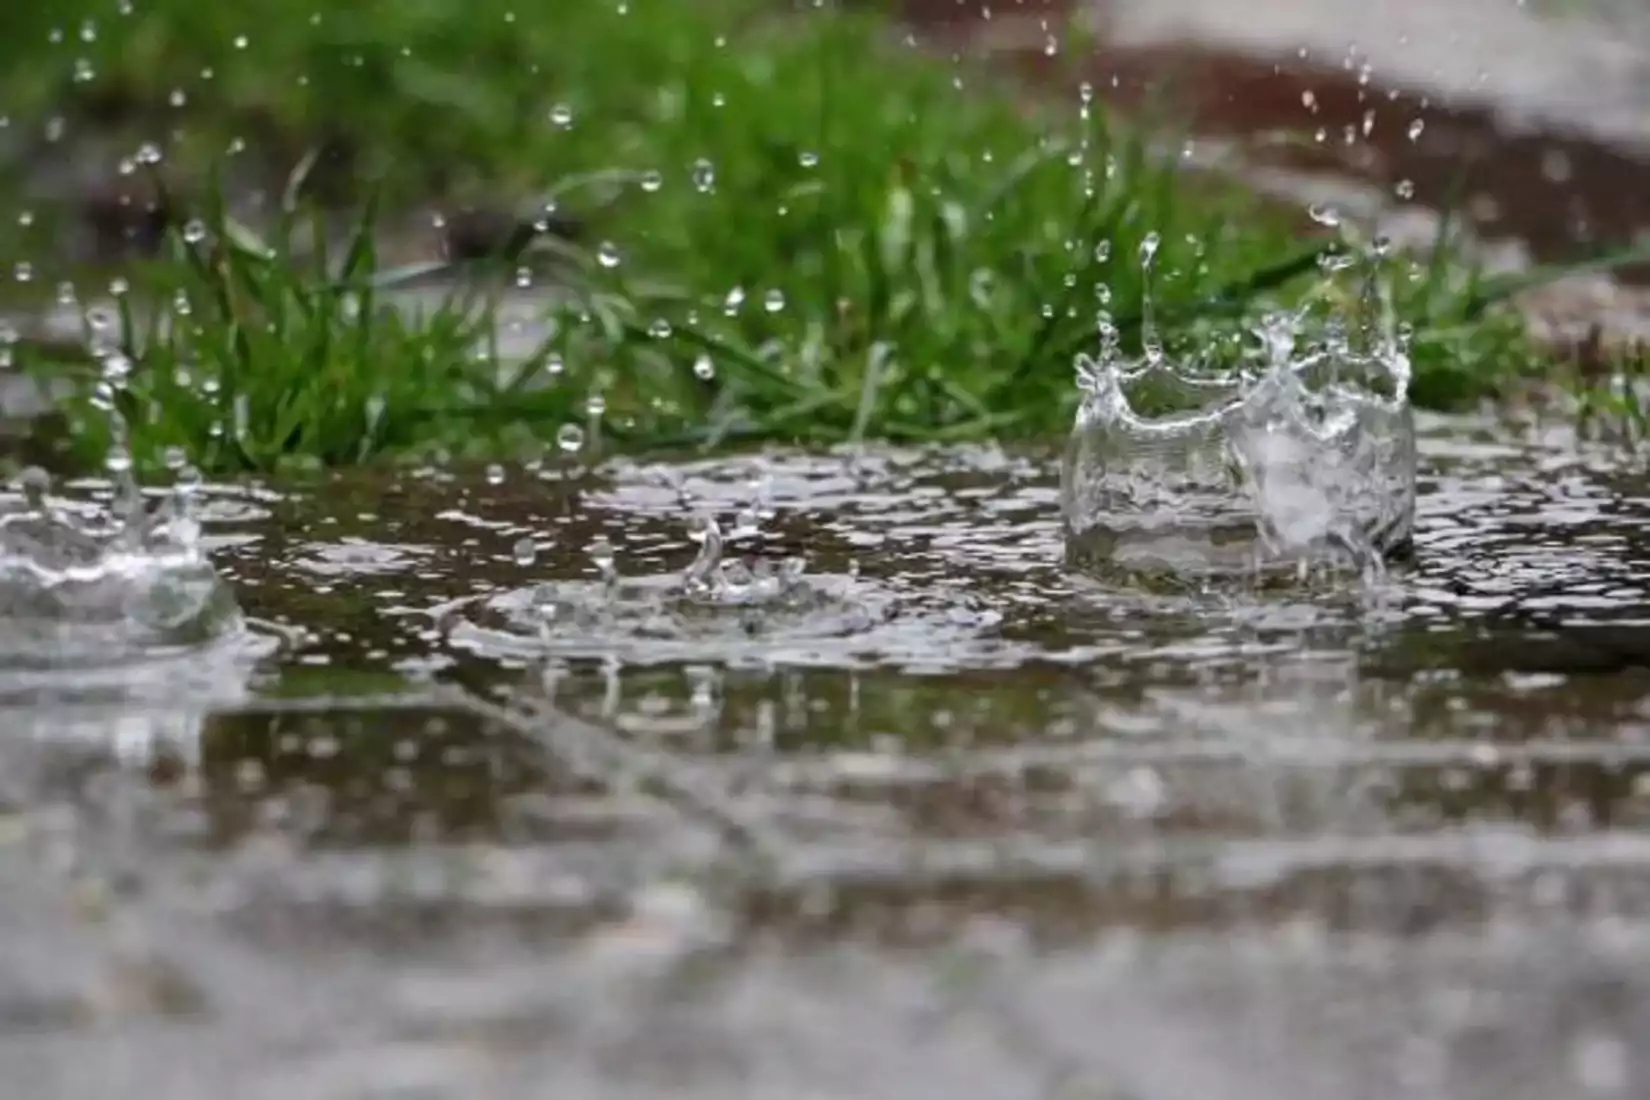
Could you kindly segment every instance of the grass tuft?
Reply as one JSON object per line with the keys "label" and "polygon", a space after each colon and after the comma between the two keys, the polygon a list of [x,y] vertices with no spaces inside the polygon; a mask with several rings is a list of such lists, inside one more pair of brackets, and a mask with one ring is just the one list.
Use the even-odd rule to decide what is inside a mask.
{"label": "grass tuft", "polygon": [[[120,397],[140,465],[162,464],[181,452],[210,473],[269,469],[294,461],[338,466],[406,452],[498,457],[567,440],[570,425],[624,449],[773,441],[820,444],[870,437],[909,441],[1055,436],[1071,424],[1073,360],[1107,318],[1133,339],[1149,294],[1170,348],[1220,355],[1257,311],[1315,291],[1326,240],[1302,238],[1297,219],[1233,185],[1187,171],[1076,94],[1069,103],[1031,104],[972,69],[904,46],[881,15],[827,9],[785,14],[758,0],[550,4],[545,0],[385,0],[315,13],[284,0],[246,0],[230,8],[150,0],[62,54],[90,56],[91,88],[40,81],[38,65],[21,64],[0,90],[32,110],[58,101],[29,90],[48,86],[72,105],[118,97],[147,121],[164,88],[187,87],[159,188],[178,187],[178,165],[211,165],[243,133],[273,133],[307,149],[301,179],[255,233],[233,219],[202,166],[192,224],[174,229],[164,257],[133,272],[121,301],[119,349],[136,362]],[[379,262],[378,206],[482,189],[535,200],[541,216],[579,218],[586,244],[544,239],[438,301],[409,308],[400,269]],[[1397,282],[1401,314],[1415,325],[1416,397],[1441,406],[1482,397],[1540,365],[1516,317],[1486,307],[1506,290],[1481,280],[1444,245]],[[308,173],[342,149],[351,181],[372,181],[374,197],[340,247],[326,247],[325,191]],[[544,318],[525,357],[503,354],[493,318],[498,295],[527,286],[543,291]],[[108,362],[103,348],[79,369],[87,396],[77,405],[75,455],[92,462],[107,441],[93,391]],[[1150,281],[1138,258],[1148,236],[1158,243]]]}

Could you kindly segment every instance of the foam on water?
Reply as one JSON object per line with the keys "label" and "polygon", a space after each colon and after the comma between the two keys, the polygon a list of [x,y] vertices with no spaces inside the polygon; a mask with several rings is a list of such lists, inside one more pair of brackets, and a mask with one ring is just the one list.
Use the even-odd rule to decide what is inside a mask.
{"label": "foam on water", "polygon": [[1077,370],[1082,399],[1062,471],[1062,503],[1070,561],[1110,579],[1206,582],[1215,578],[1301,576],[1352,567],[1369,573],[1407,544],[1415,507],[1414,425],[1408,400],[1409,360],[1403,335],[1394,323],[1389,298],[1372,268],[1354,305],[1317,318],[1311,308],[1271,314],[1256,326],[1260,354],[1231,370],[1173,361],[1159,346],[1146,311],[1143,357],[1135,361],[1118,353],[1114,335],[1104,328],[1099,358],[1080,357]]}

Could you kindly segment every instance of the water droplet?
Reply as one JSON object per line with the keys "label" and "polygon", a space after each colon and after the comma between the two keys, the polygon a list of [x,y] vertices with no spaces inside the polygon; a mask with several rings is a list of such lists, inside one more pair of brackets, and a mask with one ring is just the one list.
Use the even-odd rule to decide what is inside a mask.
{"label": "water droplet", "polygon": [[502,465],[495,463],[487,466],[485,473],[485,479],[489,485],[495,486],[502,485],[506,478],[506,471]]}
{"label": "water droplet", "polygon": [[565,423],[558,429],[556,440],[557,445],[564,453],[573,454],[584,448],[585,434],[583,427],[573,423]]}
{"label": "water droplet", "polygon": [[1342,222],[1342,216],[1338,208],[1325,204],[1313,204],[1308,207],[1308,216],[1317,224],[1332,228],[1340,226]]}
{"label": "water droplet", "polygon": [[587,552],[600,573],[605,577],[610,576],[615,572],[616,556],[616,551],[612,542],[605,536],[597,536],[590,544]]}
{"label": "water droplet", "polygon": [[663,186],[663,175],[654,169],[643,173],[639,184],[642,190],[647,193],[657,193]]}
{"label": "water droplet", "polygon": [[515,564],[524,568],[532,566],[536,561],[538,550],[536,542],[532,537],[521,537],[514,545],[512,549],[512,556]]}
{"label": "water droplet", "polygon": [[1160,233],[1152,231],[1146,234],[1139,248],[1140,263],[1143,268],[1150,268],[1154,262],[1161,243]]}
{"label": "water droplet", "polygon": [[763,306],[768,313],[777,313],[784,310],[786,302],[783,292],[776,288],[768,291],[764,297]]}
{"label": "water droplet", "polygon": [[1421,119],[1415,119],[1408,125],[1407,132],[1408,137],[1411,142],[1417,141],[1422,135],[1425,129],[1425,121]]}
{"label": "water droplet", "polygon": [[693,364],[693,374],[702,381],[708,381],[714,378],[716,371],[714,362],[708,354],[701,353],[696,358]]}
{"label": "water droplet", "polygon": [[714,188],[716,176],[713,164],[708,159],[700,158],[693,163],[692,170],[692,181],[696,190],[702,193],[708,193]]}
{"label": "water droplet", "polygon": [[574,117],[572,108],[564,103],[557,103],[550,108],[549,117],[552,124],[558,128],[565,130],[571,128]]}
{"label": "water droplet", "polygon": [[622,261],[622,257],[617,247],[612,242],[604,241],[598,246],[597,257],[598,262],[603,268],[612,269],[618,267]]}

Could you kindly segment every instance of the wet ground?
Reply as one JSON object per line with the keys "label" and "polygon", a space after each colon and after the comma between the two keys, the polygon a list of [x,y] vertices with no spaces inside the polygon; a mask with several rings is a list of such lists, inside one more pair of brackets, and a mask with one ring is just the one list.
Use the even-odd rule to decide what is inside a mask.
{"label": "wet ground", "polygon": [[[1374,589],[1172,598],[1107,592],[1063,570],[1052,461],[983,450],[749,457],[718,462],[387,475],[209,494],[208,531],[251,626],[218,642],[63,677],[11,670],[0,683],[1,1067],[38,1097],[603,1097],[1470,1098],[1637,1097],[1650,1093],[1650,923],[1650,478],[1557,428],[1426,421],[1417,562]],[[703,560],[707,513],[727,541],[716,571]]]}

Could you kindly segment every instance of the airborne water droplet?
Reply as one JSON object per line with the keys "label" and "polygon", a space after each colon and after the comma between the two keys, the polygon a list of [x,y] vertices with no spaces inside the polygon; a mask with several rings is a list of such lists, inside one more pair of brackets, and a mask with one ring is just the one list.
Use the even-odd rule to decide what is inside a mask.
{"label": "airborne water droplet", "polygon": [[565,453],[572,454],[582,449],[585,439],[585,434],[582,427],[574,423],[565,423],[558,429],[556,440],[557,446]]}
{"label": "airborne water droplet", "polygon": [[692,169],[692,181],[695,189],[701,193],[709,193],[714,187],[716,176],[714,167],[709,160],[701,158],[694,162]]}

